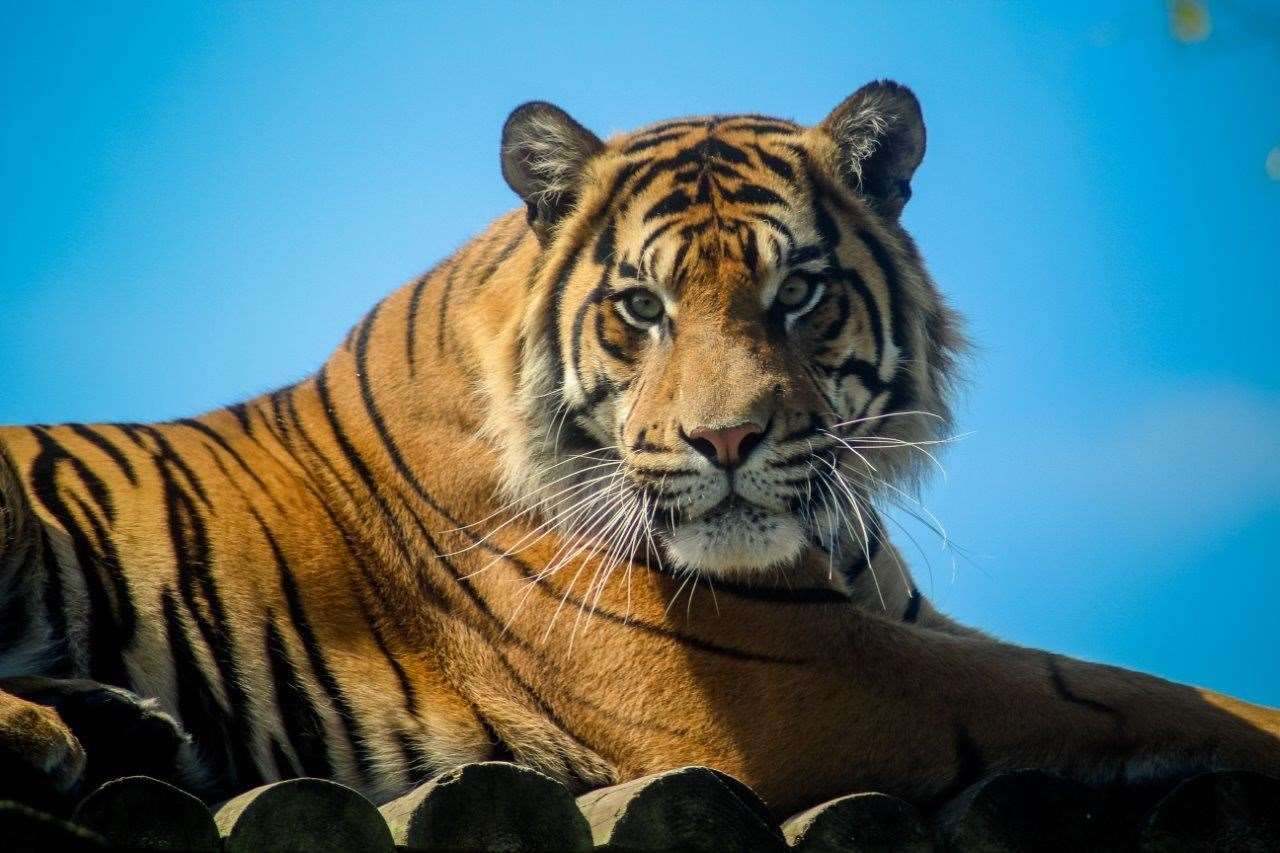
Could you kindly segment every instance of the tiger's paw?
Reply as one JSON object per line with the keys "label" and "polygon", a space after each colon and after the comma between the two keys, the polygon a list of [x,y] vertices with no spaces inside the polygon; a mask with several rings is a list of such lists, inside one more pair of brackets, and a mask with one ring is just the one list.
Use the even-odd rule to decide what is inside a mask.
{"label": "tiger's paw", "polygon": [[86,768],[86,754],[78,739],[54,709],[5,693],[0,693],[0,799],[16,799],[48,806],[68,797],[77,789]]}
{"label": "tiger's paw", "polygon": [[542,737],[526,737],[507,759],[539,771],[562,783],[575,795],[599,788],[616,784],[621,780],[617,768],[605,759],[558,730],[539,732]]}
{"label": "tiger's paw", "polygon": [[114,778],[140,774],[178,783],[185,782],[190,762],[190,738],[176,720],[161,709],[157,702],[122,689],[89,680],[24,677],[0,680],[0,690],[27,700],[26,704],[43,708],[75,742],[80,755],[77,779],[85,789]]}

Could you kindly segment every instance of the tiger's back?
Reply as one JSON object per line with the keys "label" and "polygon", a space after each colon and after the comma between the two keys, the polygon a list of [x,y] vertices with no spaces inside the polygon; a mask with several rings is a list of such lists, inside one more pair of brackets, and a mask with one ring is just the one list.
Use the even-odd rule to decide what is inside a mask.
{"label": "tiger's back", "polygon": [[383,798],[447,766],[488,756],[486,733],[419,649],[405,648],[404,615],[390,610],[406,597],[393,591],[375,552],[359,535],[351,505],[326,495],[346,477],[327,465],[315,476],[295,451],[319,453],[294,403],[295,388],[193,419],[157,424],[84,424],[3,428],[4,474],[3,628],[0,638],[0,675],[88,679],[159,699],[193,738],[184,773],[188,780],[209,780],[208,796],[217,796],[267,781],[301,775],[335,778]]}

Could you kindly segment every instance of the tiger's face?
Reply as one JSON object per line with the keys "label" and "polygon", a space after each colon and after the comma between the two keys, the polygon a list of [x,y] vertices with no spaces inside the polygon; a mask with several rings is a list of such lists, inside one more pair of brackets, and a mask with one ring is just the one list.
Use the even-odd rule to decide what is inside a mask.
{"label": "tiger's face", "polygon": [[725,576],[786,566],[812,545],[828,550],[865,548],[878,533],[871,500],[915,471],[921,442],[934,439],[947,424],[946,386],[958,333],[898,219],[925,138],[915,97],[896,84],[874,84],[856,93],[816,128],[751,115],[669,121],[602,143],[549,104],[526,105],[509,119],[504,142],[504,171],[523,197],[545,247],[536,294],[524,319],[526,362],[521,378],[530,436],[512,466],[520,490],[570,531],[615,546],[619,555],[641,551],[672,568]]}

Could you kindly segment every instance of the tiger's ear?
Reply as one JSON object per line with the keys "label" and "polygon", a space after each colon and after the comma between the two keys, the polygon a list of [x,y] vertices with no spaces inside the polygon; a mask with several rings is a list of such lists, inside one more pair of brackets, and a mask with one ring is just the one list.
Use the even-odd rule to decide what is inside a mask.
{"label": "tiger's ear", "polygon": [[572,207],[577,197],[583,173],[590,159],[603,150],[603,143],[592,133],[559,108],[547,102],[529,102],[518,107],[510,114],[503,127],[501,146],[501,165],[503,175],[509,185],[526,202],[530,224],[542,242],[546,243],[552,228]]}
{"label": "tiger's ear", "polygon": [[920,104],[911,90],[897,83],[885,80],[868,83],[842,102],[820,125],[837,143],[839,151],[838,173],[841,179],[869,200],[880,213],[890,219],[897,219],[911,194],[910,179],[924,157],[926,136]]}

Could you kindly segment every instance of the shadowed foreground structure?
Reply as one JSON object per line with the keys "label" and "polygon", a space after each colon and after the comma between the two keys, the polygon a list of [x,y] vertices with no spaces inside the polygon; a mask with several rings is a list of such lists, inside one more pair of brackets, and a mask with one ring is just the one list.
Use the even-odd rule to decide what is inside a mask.
{"label": "shadowed foreground structure", "polygon": [[713,769],[689,766],[573,797],[565,787],[534,770],[497,761],[453,769],[379,809],[353,789],[325,780],[302,778],[259,787],[210,810],[195,798],[161,781],[140,776],[111,781],[83,799],[68,821],[10,802],[0,802],[0,846],[7,850],[86,850],[109,849],[218,851],[295,850],[304,851],[481,850],[633,850],[856,851],[1177,850],[1266,851],[1280,849],[1280,780],[1249,772],[1206,773],[1164,790],[1099,790],[1038,771],[1016,771],[987,778],[928,816],[902,800],[879,793],[849,794],[778,822],[764,802],[742,783]]}

